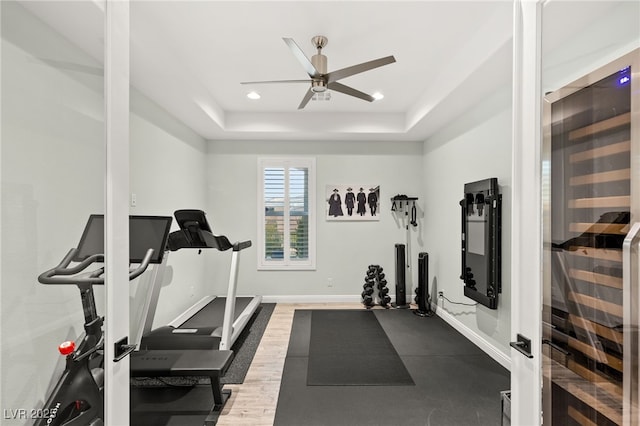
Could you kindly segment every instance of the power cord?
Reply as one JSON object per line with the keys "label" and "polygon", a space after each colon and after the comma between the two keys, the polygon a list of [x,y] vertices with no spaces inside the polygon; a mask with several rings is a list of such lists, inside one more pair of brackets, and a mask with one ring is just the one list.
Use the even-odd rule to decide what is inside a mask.
{"label": "power cord", "polygon": [[469,304],[467,303],[458,302],[454,302],[450,300],[442,294],[439,294],[439,296],[447,301],[452,304],[467,306],[477,306],[478,303]]}

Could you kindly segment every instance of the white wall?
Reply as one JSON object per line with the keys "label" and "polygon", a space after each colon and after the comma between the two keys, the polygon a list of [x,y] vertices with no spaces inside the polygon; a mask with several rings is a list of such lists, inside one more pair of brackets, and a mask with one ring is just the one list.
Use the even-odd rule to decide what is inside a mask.
{"label": "white wall", "polygon": [[[83,317],[78,289],[73,286],[45,286],[36,281],[40,273],[56,265],[69,249],[76,246],[89,214],[104,212],[104,160],[103,82],[100,70],[101,66],[14,2],[2,2],[2,78],[1,251],[0,345],[1,349],[1,410],[37,408],[45,398],[49,384],[56,381],[65,361],[55,349],[62,341],[76,338],[82,331]],[[206,208],[206,142],[134,90],[131,101],[131,189],[137,193],[137,206],[131,209],[131,214],[152,215],[172,215],[175,208]],[[197,285],[203,285],[204,265],[175,252],[169,259],[171,268],[161,295],[157,322],[166,322],[191,303],[192,295],[173,283],[188,283],[195,292],[206,293]],[[98,74],[74,71],[44,62],[40,58],[66,61],[70,64],[83,64],[94,68]],[[104,313],[103,288],[96,288],[98,311]],[[24,424],[24,420],[1,418],[2,424]]]}
{"label": "white wall", "polygon": [[[268,296],[280,296],[278,300],[346,300],[359,301],[366,269],[369,264],[380,264],[387,273],[392,295],[395,296],[394,263],[394,244],[406,242],[406,232],[391,214],[390,198],[395,194],[420,195],[422,186],[422,144],[397,142],[298,142],[294,141],[272,142],[229,141],[209,143],[208,165],[209,207],[207,211],[214,233],[227,235],[232,241],[251,239],[255,244],[257,240],[257,158],[265,156],[300,156],[316,158],[317,267],[316,271],[258,271],[256,248],[252,247],[241,254],[238,294],[256,294]],[[325,220],[326,184],[359,184],[380,184],[381,192],[380,222],[329,222]],[[217,293],[225,293],[229,268],[230,253],[205,253],[212,290]],[[412,229],[412,252],[417,269],[417,253],[421,250],[423,221],[421,217],[424,200],[418,202],[420,227]],[[333,282],[333,287],[328,286],[329,277]],[[413,291],[407,283],[407,293]],[[303,296],[296,298],[281,296]]]}
{"label": "white wall", "polygon": [[461,112],[458,120],[452,123],[425,142],[423,166],[425,199],[430,200],[425,209],[424,228],[425,251],[430,252],[430,294],[437,297],[438,291],[443,291],[445,297],[454,302],[471,304],[476,303],[463,295],[463,282],[459,279],[461,258],[460,247],[461,230],[459,201],[464,197],[464,183],[496,177],[502,194],[502,287],[497,310],[491,310],[482,305],[472,306],[455,305],[447,301],[440,301],[439,312],[453,325],[472,335],[508,360],[511,306],[510,262],[511,169],[511,98],[510,87],[501,90],[470,110]]}
{"label": "white wall", "polygon": [[[136,196],[136,206],[130,208],[131,215],[150,215],[173,216],[174,210],[191,208],[206,210],[207,185],[206,180],[206,141],[136,91],[132,91],[130,192]],[[205,294],[208,294],[204,279],[205,267],[192,250],[169,253],[167,267],[154,322],[155,327],[166,324]],[[131,295],[136,299],[131,308],[134,315],[143,299],[136,286]],[[174,217],[171,230],[179,229]],[[141,294],[148,287],[141,287]]]}
{"label": "white wall", "polygon": [[[543,93],[556,90],[594,70],[609,63],[636,48],[640,47],[640,1],[611,0],[596,2],[550,1],[544,5],[542,24],[542,86]],[[576,22],[581,26],[576,28]],[[589,26],[583,23],[589,21]]]}

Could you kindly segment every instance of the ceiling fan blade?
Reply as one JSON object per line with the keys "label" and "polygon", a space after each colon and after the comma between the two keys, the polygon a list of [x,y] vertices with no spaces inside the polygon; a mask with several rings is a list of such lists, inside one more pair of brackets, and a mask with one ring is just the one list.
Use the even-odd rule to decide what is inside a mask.
{"label": "ceiling fan blade", "polygon": [[299,110],[304,108],[311,99],[313,97],[314,93],[309,89],[306,93],[303,99],[298,107]]}
{"label": "ceiling fan blade", "polygon": [[332,90],[346,94],[352,96],[371,102],[375,100],[372,96],[340,83],[336,82],[330,82],[327,87]]}
{"label": "ceiling fan blade", "polygon": [[340,79],[356,74],[389,64],[396,62],[394,56],[390,56],[381,58],[345,68],[331,72],[326,75],[328,83],[334,82]]}
{"label": "ceiling fan blade", "polygon": [[249,84],[261,84],[282,83],[303,83],[310,84],[311,80],[307,79],[305,80],[283,80],[263,81],[259,81],[241,82],[240,84],[248,85]]}
{"label": "ceiling fan blade", "polygon": [[314,66],[304,53],[292,38],[283,38],[283,39],[290,49],[296,58],[301,64],[309,76],[315,78],[320,77],[320,73]]}

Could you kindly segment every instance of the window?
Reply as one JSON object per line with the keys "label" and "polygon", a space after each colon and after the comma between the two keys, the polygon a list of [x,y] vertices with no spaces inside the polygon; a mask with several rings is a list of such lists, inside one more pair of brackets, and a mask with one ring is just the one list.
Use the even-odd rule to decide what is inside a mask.
{"label": "window", "polygon": [[262,158],[258,163],[259,188],[258,213],[258,265],[259,269],[280,269],[303,270],[315,269],[315,159],[305,158]]}

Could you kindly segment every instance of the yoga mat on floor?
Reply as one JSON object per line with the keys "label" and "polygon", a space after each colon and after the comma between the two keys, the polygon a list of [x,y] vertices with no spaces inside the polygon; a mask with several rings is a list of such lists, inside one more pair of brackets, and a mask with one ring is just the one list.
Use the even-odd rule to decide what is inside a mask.
{"label": "yoga mat on floor", "polygon": [[311,315],[311,323],[307,385],[312,386],[388,386],[392,385],[403,386],[413,386],[414,382],[401,359],[372,311],[358,310],[314,310]]}

